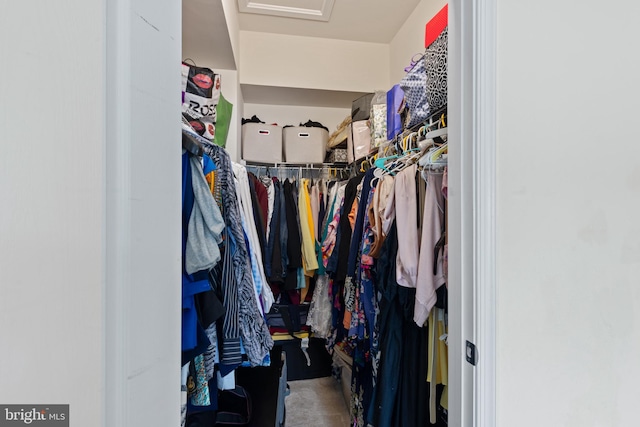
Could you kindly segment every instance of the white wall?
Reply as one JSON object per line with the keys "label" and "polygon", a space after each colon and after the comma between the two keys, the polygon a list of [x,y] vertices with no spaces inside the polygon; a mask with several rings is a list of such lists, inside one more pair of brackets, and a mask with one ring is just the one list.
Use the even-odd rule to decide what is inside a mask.
{"label": "white wall", "polygon": [[318,89],[370,92],[388,86],[389,76],[387,65],[389,61],[389,45],[385,44],[358,42],[257,32],[240,31],[240,83],[247,84]]}
{"label": "white wall", "polygon": [[629,43],[640,38],[638,23],[640,4],[631,1],[597,2],[543,0],[533,3],[498,0],[498,148],[497,191],[498,256],[497,405],[498,426],[637,426],[640,372],[640,224],[638,220],[640,201],[640,178],[637,118],[640,107],[640,61],[629,49]]}
{"label": "white wall", "polygon": [[[171,0],[151,2],[147,0],[108,0],[107,5],[107,64],[106,223],[106,255],[107,269],[105,294],[106,316],[106,423],[106,427],[165,426],[179,425],[180,413],[181,257],[181,169],[180,118],[181,3]],[[79,150],[74,159],[77,163],[85,160],[87,155]],[[88,387],[78,387],[78,383],[67,382],[85,394]],[[78,423],[73,420],[72,425],[100,425],[95,422]],[[74,58],[83,57],[76,52]]]}
{"label": "white wall", "polygon": [[71,405],[73,426],[99,426],[102,418],[104,392],[103,367],[103,291],[105,267],[103,250],[104,174],[104,112],[105,43],[103,2],[72,1],[68,2],[31,1],[6,3],[0,16],[0,47],[4,60],[0,89],[0,195],[2,202],[0,217],[0,402],[7,404],[67,403]]}
{"label": "white wall", "polygon": [[282,126],[287,125],[294,125],[296,126],[309,120],[320,122],[328,128],[330,133],[336,130],[338,125],[348,116],[352,113],[349,108],[327,108],[321,107],[272,105],[260,104],[250,104],[246,103],[244,109],[244,117],[249,118],[255,114],[263,121],[267,123],[276,123]]}
{"label": "white wall", "polygon": [[428,22],[447,4],[447,0],[422,0],[415,9],[390,43],[389,47],[390,55],[389,62],[390,66],[389,73],[389,87],[399,83],[405,74],[404,68],[410,64],[412,58],[415,54],[424,52],[425,27]]}
{"label": "white wall", "polygon": [[238,13],[237,0],[221,0],[225,16],[225,18],[229,34],[229,38],[232,48],[236,65],[236,70],[239,66],[240,50],[240,29]]}

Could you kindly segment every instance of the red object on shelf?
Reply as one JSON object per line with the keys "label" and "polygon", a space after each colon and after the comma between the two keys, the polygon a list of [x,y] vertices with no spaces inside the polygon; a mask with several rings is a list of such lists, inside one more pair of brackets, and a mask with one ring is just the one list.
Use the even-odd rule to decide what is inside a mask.
{"label": "red object on shelf", "polygon": [[447,26],[448,24],[448,3],[426,24],[425,35],[425,48],[426,48],[433,43]]}

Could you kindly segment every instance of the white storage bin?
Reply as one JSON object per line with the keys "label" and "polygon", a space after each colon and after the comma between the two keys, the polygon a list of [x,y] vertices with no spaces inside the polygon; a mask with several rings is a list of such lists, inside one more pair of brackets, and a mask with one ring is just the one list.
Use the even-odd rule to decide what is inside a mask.
{"label": "white storage bin", "polygon": [[326,155],[326,150],[329,137],[328,131],[322,128],[312,127],[288,127],[283,129],[283,135],[284,153],[285,161],[289,163],[323,163]]}
{"label": "white storage bin", "polygon": [[283,162],[282,136],[282,127],[276,125],[256,123],[247,123],[242,126],[242,158],[247,161],[267,163],[279,163]]}

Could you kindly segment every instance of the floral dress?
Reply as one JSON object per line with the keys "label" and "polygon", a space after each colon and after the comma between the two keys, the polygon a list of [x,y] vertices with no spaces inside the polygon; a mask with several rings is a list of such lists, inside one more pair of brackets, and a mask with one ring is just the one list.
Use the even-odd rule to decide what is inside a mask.
{"label": "floral dress", "polygon": [[[350,408],[352,417],[351,424],[360,427],[365,427],[367,423],[367,413],[373,390],[376,367],[375,361],[378,349],[377,319],[378,315],[378,303],[375,293],[374,272],[375,260],[370,254],[374,235],[368,215],[364,216],[363,235],[358,256],[359,261],[355,281],[355,298],[348,338],[354,348],[353,357],[352,396]],[[367,197],[367,206],[371,204],[376,187],[372,187]]]}

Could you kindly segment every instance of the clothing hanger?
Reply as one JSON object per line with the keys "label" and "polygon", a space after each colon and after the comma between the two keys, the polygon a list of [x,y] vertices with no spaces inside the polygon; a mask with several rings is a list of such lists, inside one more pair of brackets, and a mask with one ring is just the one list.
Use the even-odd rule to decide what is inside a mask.
{"label": "clothing hanger", "polygon": [[419,149],[411,149],[407,151],[401,156],[396,156],[392,158],[392,162],[386,164],[381,168],[382,172],[378,174],[381,174],[383,176],[388,174],[393,176],[410,165],[414,163],[414,157],[416,153],[418,153]]}
{"label": "clothing hanger", "polygon": [[[416,53],[412,58],[409,66],[405,67],[404,71],[407,73],[413,70],[418,63],[425,57],[426,53]],[[414,58],[418,57],[418,59]]]}
{"label": "clothing hanger", "polygon": [[443,112],[438,119],[434,121],[434,117],[440,112],[436,112],[435,114],[429,117],[428,122],[429,123],[424,124],[419,130],[419,132],[427,133],[430,129],[437,126],[438,127],[442,128],[446,127],[445,117],[446,117],[445,113]]}
{"label": "clothing hanger", "polygon": [[384,153],[385,157],[386,155],[397,154],[396,146],[392,144],[390,144],[385,148]]}
{"label": "clothing hanger", "polygon": [[379,158],[374,162],[374,166],[377,168],[381,169],[385,169],[385,165],[387,161],[399,158],[400,157],[396,154],[391,156]]}
{"label": "clothing hanger", "polygon": [[438,160],[444,154],[448,151],[448,142],[439,146],[434,145],[429,149],[426,152],[420,159],[418,162],[420,166],[432,168],[434,166],[447,166],[447,160]]}
{"label": "clothing hanger", "polygon": [[436,129],[429,132],[425,134],[425,139],[433,139],[437,137],[441,137],[447,135],[448,133],[448,128],[444,127],[442,128]]}
{"label": "clothing hanger", "polygon": [[376,162],[378,157],[378,153],[376,153],[371,157],[370,157],[368,162],[369,164],[369,168],[373,168],[375,163]]}
{"label": "clothing hanger", "polygon": [[436,148],[432,148],[429,153],[430,159],[432,163],[437,161],[442,155],[448,152],[448,143],[444,143]]}
{"label": "clothing hanger", "polygon": [[402,141],[402,149],[403,153],[408,151],[411,147],[411,143],[413,139],[417,134],[412,132],[405,136]]}
{"label": "clothing hanger", "polygon": [[422,148],[431,146],[438,143],[442,143],[446,142],[446,138],[448,133],[448,128],[437,129],[426,133],[424,139],[417,144]]}

